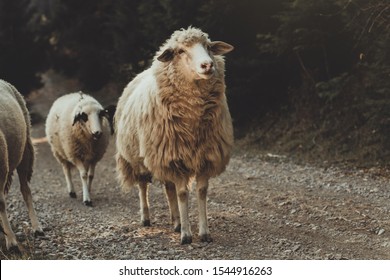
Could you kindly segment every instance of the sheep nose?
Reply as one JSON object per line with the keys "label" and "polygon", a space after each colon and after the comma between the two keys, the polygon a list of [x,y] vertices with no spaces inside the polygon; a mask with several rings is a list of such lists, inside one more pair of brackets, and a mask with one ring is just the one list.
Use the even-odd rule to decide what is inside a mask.
{"label": "sheep nose", "polygon": [[94,139],[99,139],[101,137],[102,133],[101,131],[96,131],[92,133]]}
{"label": "sheep nose", "polygon": [[213,67],[213,62],[205,62],[201,64],[201,67],[206,73],[211,71]]}

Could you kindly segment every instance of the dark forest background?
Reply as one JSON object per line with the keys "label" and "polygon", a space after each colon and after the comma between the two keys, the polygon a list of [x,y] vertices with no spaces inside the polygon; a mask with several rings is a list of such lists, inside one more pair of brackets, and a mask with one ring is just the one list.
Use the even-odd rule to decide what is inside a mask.
{"label": "dark forest background", "polygon": [[0,0],[0,78],[11,82],[25,95],[41,86],[41,74],[51,69],[66,76],[78,79],[86,91],[96,91],[110,83],[116,83],[120,89],[137,74],[147,67],[155,52],[174,30],[191,25],[198,27],[207,32],[213,40],[223,40],[235,46],[235,50],[227,55],[227,94],[238,138],[246,136],[251,142],[265,148],[271,148],[277,152],[305,155],[306,159],[315,159],[353,162],[360,165],[387,165],[390,160],[390,54],[390,4],[388,0],[158,0],[62,0]]}

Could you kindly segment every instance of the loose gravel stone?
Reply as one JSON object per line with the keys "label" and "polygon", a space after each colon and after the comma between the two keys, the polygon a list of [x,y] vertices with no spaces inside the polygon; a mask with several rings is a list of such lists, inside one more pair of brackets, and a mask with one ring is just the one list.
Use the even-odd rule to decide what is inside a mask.
{"label": "loose gravel stone", "polygon": [[[219,176],[210,180],[208,194],[208,220],[213,242],[207,243],[201,242],[198,234],[198,222],[197,203],[195,190],[190,191],[190,219],[193,235],[193,244],[180,246],[180,234],[173,231],[163,187],[153,184],[150,188],[151,227],[140,226],[138,189],[134,188],[126,193],[122,192],[115,178],[115,141],[113,137],[108,150],[102,161],[97,165],[93,186],[94,207],[88,208],[82,204],[81,182],[78,176],[73,176],[77,198],[73,199],[68,196],[61,167],[54,158],[47,143],[38,144],[34,174],[31,185],[36,210],[46,236],[34,238],[27,212],[16,179],[6,200],[12,228],[26,253],[24,258],[37,259],[119,259],[127,260],[166,259],[182,260],[188,259],[390,259],[390,235],[386,233],[390,225],[390,177],[369,175],[371,171],[332,167],[327,169],[309,165],[298,165],[286,156],[271,156],[238,142],[227,170]],[[33,137],[44,137],[44,126],[40,124],[33,128]],[[9,257],[6,252],[3,258]]]}

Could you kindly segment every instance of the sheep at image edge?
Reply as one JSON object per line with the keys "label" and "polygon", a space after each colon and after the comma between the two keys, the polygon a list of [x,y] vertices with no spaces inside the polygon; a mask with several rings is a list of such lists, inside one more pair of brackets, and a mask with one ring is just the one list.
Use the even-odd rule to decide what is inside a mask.
{"label": "sheep at image edge", "polygon": [[76,194],[74,188],[71,178],[71,171],[75,166],[79,171],[82,183],[83,197],[83,201],[86,206],[92,206],[92,202],[90,197],[91,187],[95,169],[97,162],[101,160],[108,146],[110,135],[110,126],[108,113],[97,100],[90,96],[81,92],[64,95],[59,98],[53,103],[46,120],[46,134],[54,156],[62,166],[66,181],[69,194],[71,198],[76,198]]}
{"label": "sheep at image edge", "polygon": [[20,253],[16,237],[11,228],[7,215],[5,197],[11,185],[12,177],[14,170],[16,169],[19,177],[20,187],[25,203],[27,207],[33,230],[35,235],[44,235],[43,231],[37,217],[34,207],[29,183],[32,177],[34,160],[35,159],[34,148],[30,136],[30,117],[24,100],[21,94],[10,84],[0,79],[0,189],[0,211],[3,230],[6,242],[6,247],[10,252]]}
{"label": "sheep at image edge", "polygon": [[139,74],[128,84],[118,102],[114,123],[117,138],[116,142],[117,152],[116,156],[118,177],[122,187],[130,187],[138,183],[141,213],[141,221],[145,227],[150,225],[148,194],[148,184],[152,177],[165,183],[165,190],[175,231],[181,231],[181,244],[188,244],[192,242],[192,236],[189,220],[188,205],[190,184],[195,178],[199,215],[199,235],[202,242],[212,242],[207,221],[207,192],[209,179],[222,173],[228,163],[233,143],[233,126],[226,99],[224,74],[225,68],[223,55],[231,51],[234,47],[221,41],[211,42],[207,34],[196,28],[191,27],[174,32],[157,53],[150,68]]}

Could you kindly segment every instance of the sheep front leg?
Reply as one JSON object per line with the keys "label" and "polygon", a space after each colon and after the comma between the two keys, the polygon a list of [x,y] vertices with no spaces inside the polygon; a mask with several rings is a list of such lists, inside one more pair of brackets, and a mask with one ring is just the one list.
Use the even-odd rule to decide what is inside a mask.
{"label": "sheep front leg", "polygon": [[170,182],[166,182],[165,185],[165,190],[169,206],[171,216],[171,220],[173,223],[175,232],[180,232],[181,230],[180,217],[180,212],[179,212],[177,196],[175,186],[174,184]]}
{"label": "sheep front leg", "polygon": [[188,179],[180,182],[175,183],[176,187],[176,191],[178,199],[178,205],[180,214],[181,228],[181,243],[182,245],[187,244],[191,244],[192,242],[192,235],[189,220],[189,215],[188,206],[189,196],[188,185],[189,181]]}
{"label": "sheep front leg", "polygon": [[81,180],[82,181],[83,197],[83,203],[87,206],[92,207],[92,203],[90,197],[88,186],[88,175],[87,168],[81,163],[79,163],[76,165],[79,171]]}
{"label": "sheep front leg", "polygon": [[148,191],[148,183],[145,181],[141,181],[139,184],[139,192],[140,206],[141,218],[141,222],[143,226],[149,226],[151,225],[150,218],[149,210]]}
{"label": "sheep front leg", "polygon": [[91,189],[92,183],[94,176],[96,164],[92,163],[94,164],[91,164],[88,170],[88,187],[89,193],[91,193]]}
{"label": "sheep front leg", "polygon": [[69,195],[72,198],[76,198],[77,196],[75,192],[74,187],[71,176],[71,167],[69,163],[62,163],[63,170],[65,177],[66,182]]}
{"label": "sheep front leg", "polygon": [[212,242],[212,239],[209,230],[208,226],[207,213],[207,200],[208,182],[208,178],[202,177],[198,177],[197,179],[197,183],[196,187],[198,204],[199,226],[199,235],[202,242]]}

